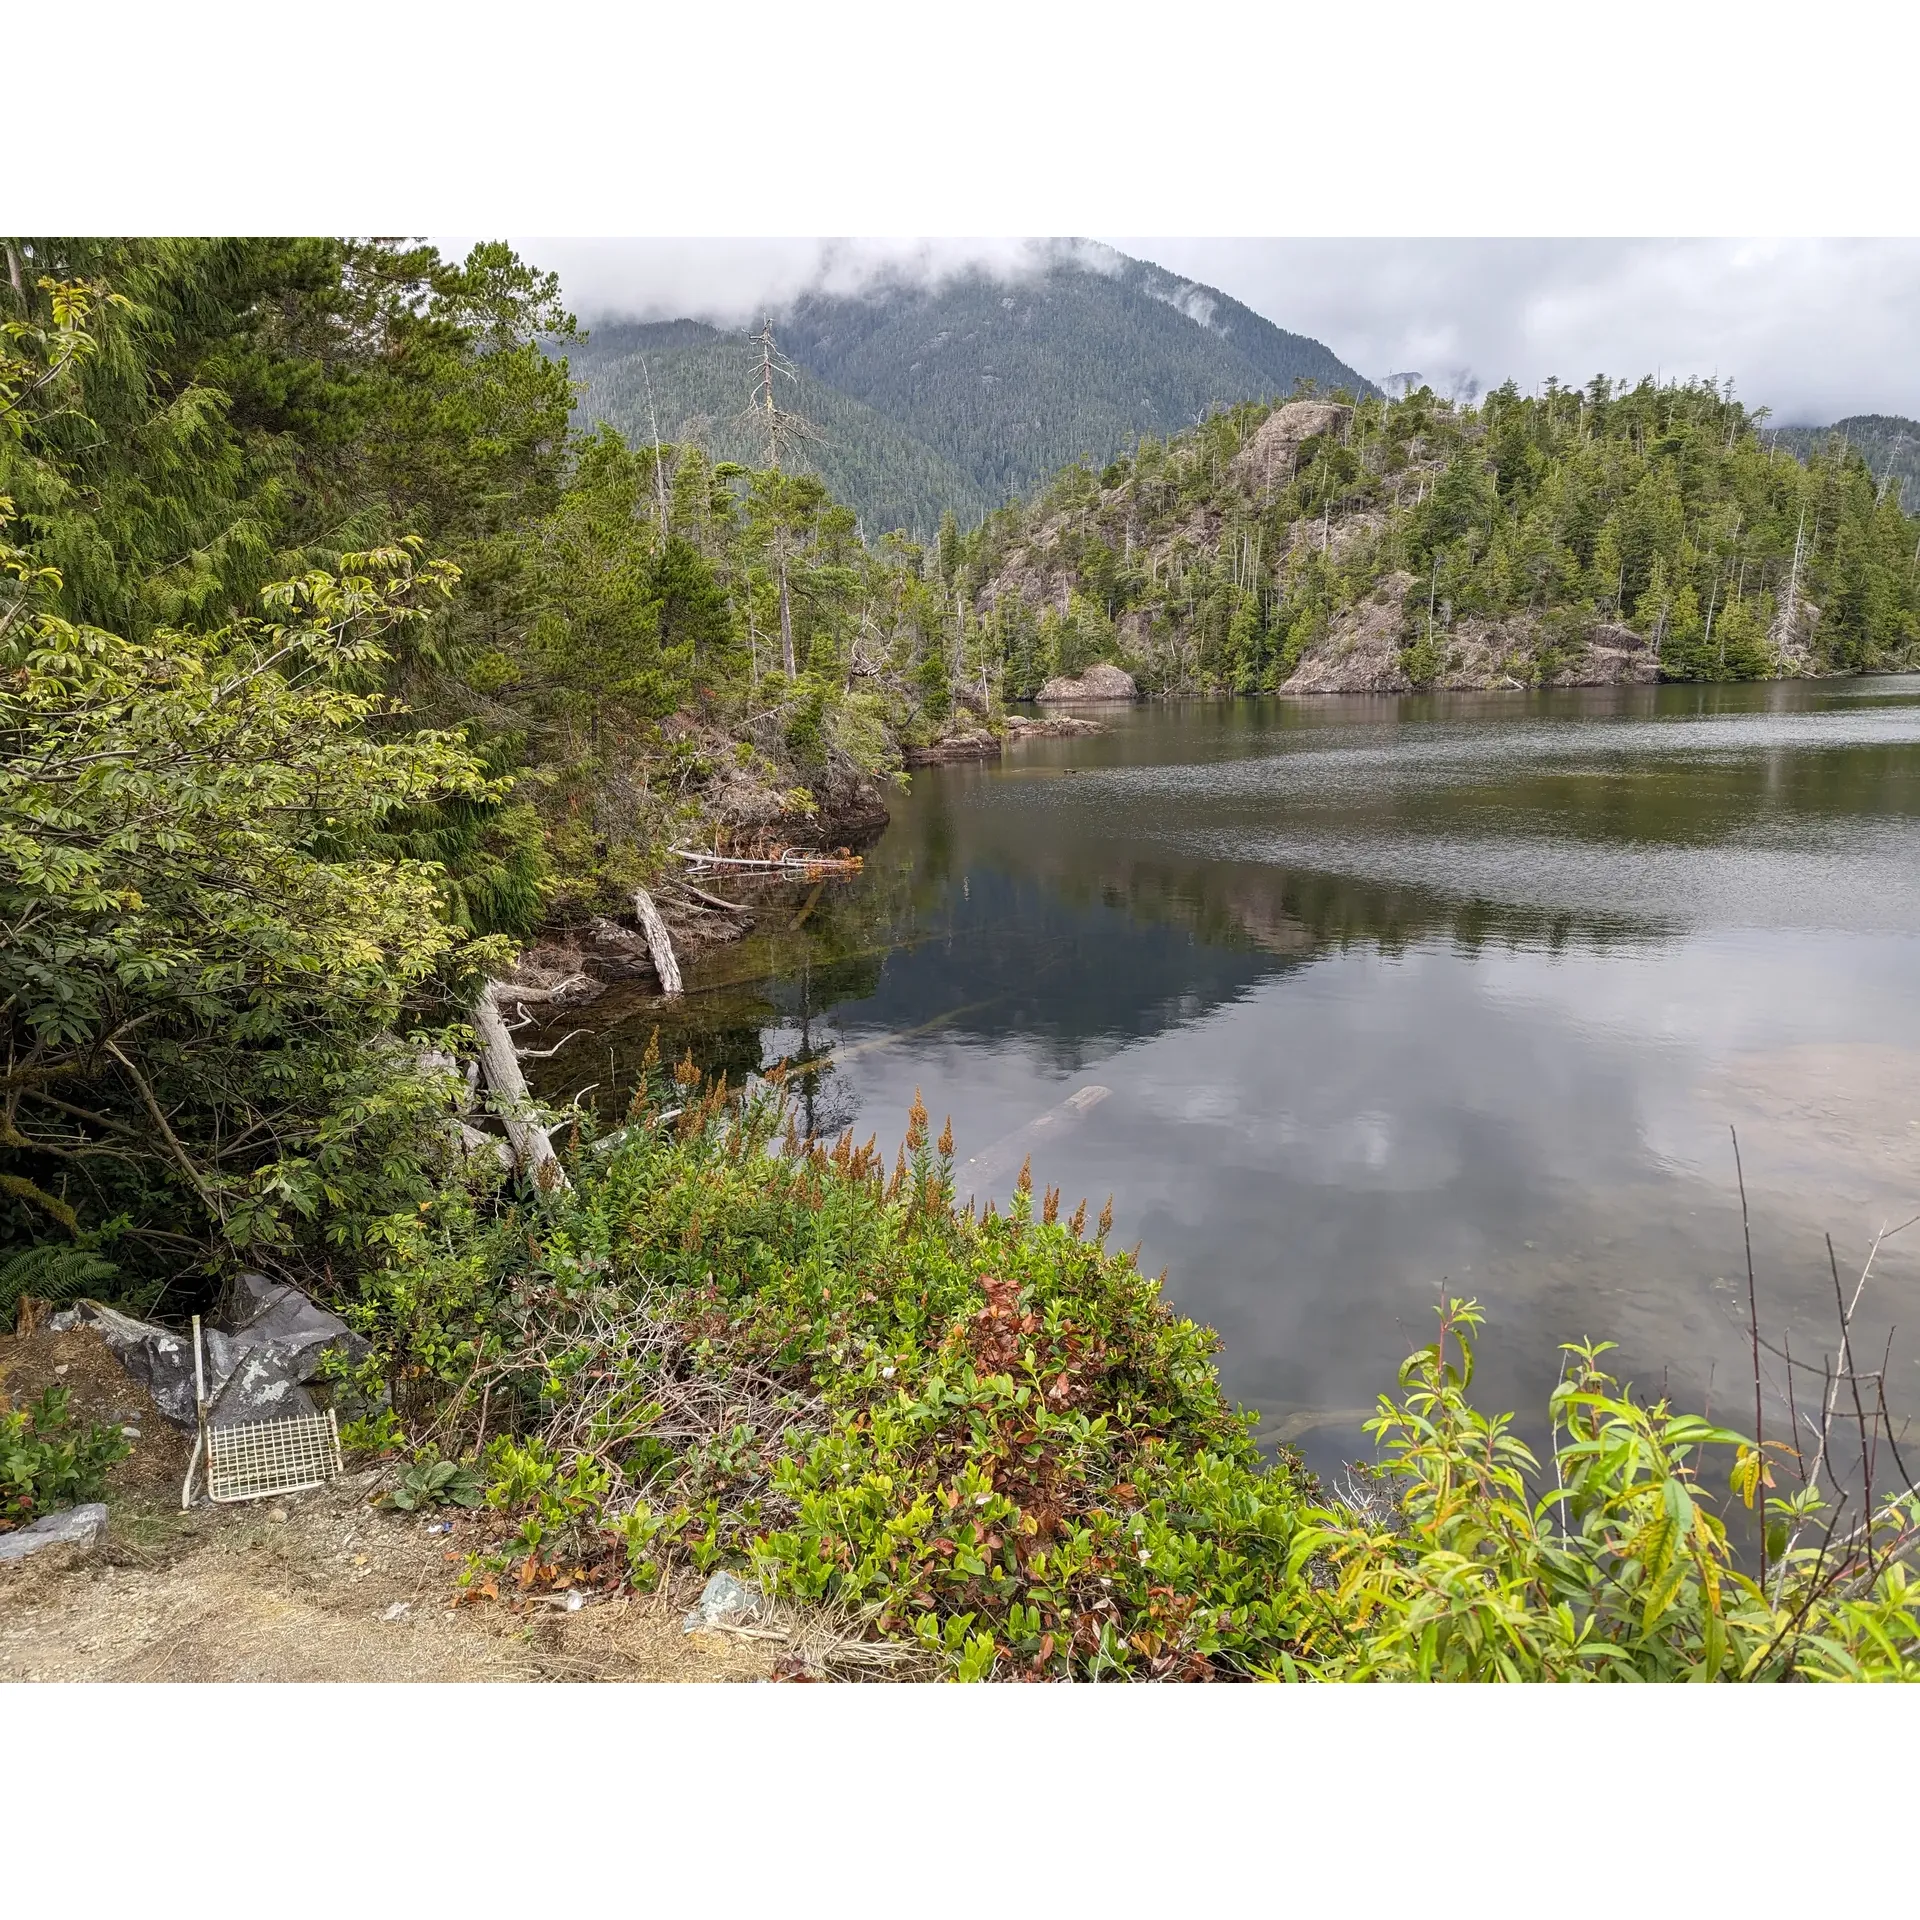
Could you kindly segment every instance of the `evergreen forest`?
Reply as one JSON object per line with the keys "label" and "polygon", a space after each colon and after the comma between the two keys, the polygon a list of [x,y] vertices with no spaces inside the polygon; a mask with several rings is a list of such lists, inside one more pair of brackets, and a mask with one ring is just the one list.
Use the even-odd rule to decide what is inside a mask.
{"label": "evergreen forest", "polygon": [[[1595,642],[1641,660],[1642,677],[1712,680],[1909,666],[1920,646],[1920,523],[1858,446],[1826,437],[1799,461],[1738,402],[1707,383],[1595,382],[1523,395],[1509,383],[1468,409],[1421,390],[1407,396],[1229,408],[1170,440],[1146,438],[1102,470],[1071,466],[1031,502],[998,512],[958,546],[962,617],[988,629],[978,647],[1002,666],[1006,698],[1029,697],[1047,677],[1110,658],[1132,669],[1145,689],[1179,694],[1531,684],[1583,678]],[[1342,680],[1348,656],[1367,673]]]}

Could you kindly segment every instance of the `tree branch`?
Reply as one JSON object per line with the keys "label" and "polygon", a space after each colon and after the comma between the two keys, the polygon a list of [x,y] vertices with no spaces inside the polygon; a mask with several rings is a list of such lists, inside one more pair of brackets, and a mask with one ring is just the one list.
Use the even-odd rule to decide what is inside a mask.
{"label": "tree branch", "polygon": [[149,1083],[115,1042],[109,1041],[105,1049],[118,1061],[132,1079],[160,1133],[199,1197],[211,1213],[224,1224],[224,1210],[213,1192],[208,1186],[170,1126]]}
{"label": "tree branch", "polygon": [[48,1193],[31,1180],[23,1176],[0,1173],[0,1189],[41,1208],[77,1239],[81,1230],[74,1210],[67,1203]]}

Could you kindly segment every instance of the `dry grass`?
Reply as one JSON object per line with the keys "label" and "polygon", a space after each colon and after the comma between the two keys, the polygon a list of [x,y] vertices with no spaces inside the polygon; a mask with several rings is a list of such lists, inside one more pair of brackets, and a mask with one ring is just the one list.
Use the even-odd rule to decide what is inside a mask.
{"label": "dry grass", "polygon": [[647,1598],[592,1599],[576,1613],[540,1600],[519,1611],[500,1604],[455,1605],[460,1535],[429,1534],[430,1520],[369,1509],[378,1476],[363,1475],[271,1508],[256,1505],[180,1513],[150,1506],[116,1506],[105,1548],[90,1554],[54,1549],[0,1572],[0,1680],[312,1681],[755,1680],[771,1676],[785,1645],[716,1634],[683,1634],[679,1620],[700,1582],[694,1579]]}

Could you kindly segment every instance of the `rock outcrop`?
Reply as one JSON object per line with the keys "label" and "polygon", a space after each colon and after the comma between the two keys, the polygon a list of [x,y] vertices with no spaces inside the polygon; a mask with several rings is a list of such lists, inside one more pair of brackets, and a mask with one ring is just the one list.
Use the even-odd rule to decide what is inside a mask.
{"label": "rock outcrop", "polygon": [[1409,691],[1411,684],[1401,661],[1404,596],[1414,583],[1411,575],[1403,572],[1392,575],[1375,594],[1339,615],[1328,634],[1307,649],[1280,691],[1291,694],[1350,692],[1393,693]]}
{"label": "rock outcrop", "polygon": [[1285,486],[1292,477],[1299,450],[1311,436],[1342,432],[1353,410],[1349,406],[1327,401],[1297,400],[1277,408],[1230,463],[1229,474],[1250,492],[1269,492]]}
{"label": "rock outcrop", "polygon": [[1044,684],[1036,697],[1041,704],[1091,702],[1135,701],[1139,696],[1136,683],[1131,675],[1118,667],[1103,663],[1088,668],[1077,678],[1055,677]]}
{"label": "rock outcrop", "polygon": [[980,761],[999,758],[1003,749],[1001,739],[989,730],[961,728],[927,744],[907,747],[903,750],[904,763],[909,768],[969,761]]}
{"label": "rock outcrop", "polygon": [[1108,730],[1101,723],[1081,717],[1063,714],[1047,716],[1037,720],[1009,714],[1006,719],[1007,738],[1011,741],[1023,739],[1083,737],[1102,734]]}
{"label": "rock outcrop", "polygon": [[[1552,635],[1535,615],[1515,614],[1495,621],[1472,616],[1436,628],[1422,687],[1434,692],[1651,683],[1658,679],[1658,663],[1646,638],[1627,626],[1599,621],[1576,633]],[[1325,635],[1306,650],[1280,691],[1289,694],[1354,693],[1404,693],[1414,689],[1406,646],[1409,630],[1418,633],[1426,610],[1422,600],[1410,620],[1406,603],[1417,582],[1401,571],[1385,580],[1374,594],[1338,615]]]}

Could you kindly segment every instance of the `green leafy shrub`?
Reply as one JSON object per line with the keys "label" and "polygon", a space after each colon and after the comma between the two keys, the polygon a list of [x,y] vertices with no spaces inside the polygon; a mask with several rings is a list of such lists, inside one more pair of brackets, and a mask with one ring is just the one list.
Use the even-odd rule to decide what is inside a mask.
{"label": "green leafy shrub", "polygon": [[[491,1418],[517,1427],[490,1445],[488,1505],[518,1527],[496,1558],[582,1553],[591,1525],[644,1583],[667,1562],[749,1565],[771,1590],[869,1616],[878,1632],[935,1646],[968,1672],[1172,1674],[1251,1667],[1291,1644],[1305,1480],[1291,1464],[1268,1469],[1216,1384],[1211,1333],[1168,1311],[1154,1283],[1087,1229],[1085,1208],[1063,1221],[1057,1194],[1021,1189],[1011,1216],[978,1218],[953,1208],[950,1136],[935,1145],[919,1109],[891,1174],[875,1146],[799,1142],[778,1095],[735,1105],[713,1087],[667,1129],[640,1123],[606,1156],[581,1156],[582,1173],[539,1221],[523,1215],[489,1239],[497,1289],[489,1331]],[[448,1353],[448,1388],[473,1393],[474,1370]],[[650,1334],[617,1317],[644,1301]],[[786,1122],[787,1151],[768,1152]]]}
{"label": "green leafy shrub", "polygon": [[422,1460],[412,1465],[386,1497],[389,1505],[403,1511],[450,1505],[472,1508],[481,1505],[485,1495],[485,1485],[476,1469],[453,1460]]}
{"label": "green leafy shrub", "polygon": [[[740,1567],[777,1595],[866,1620],[874,1634],[920,1645],[960,1678],[1595,1679],[1802,1679],[1920,1675],[1920,1596],[1908,1588],[1920,1503],[1905,1494],[1844,1530],[1811,1485],[1775,1494],[1767,1461],[1735,1431],[1637,1398],[1602,1371],[1605,1346],[1575,1345],[1551,1407],[1555,1447],[1546,1464],[1469,1398],[1477,1308],[1448,1302],[1437,1341],[1412,1358],[1373,1425],[1387,1458],[1377,1481],[1331,1499],[1289,1454],[1265,1461],[1218,1385],[1211,1333],[1173,1312],[1131,1260],[1023,1177],[1007,1215],[954,1207],[950,1135],[935,1143],[918,1102],[891,1170],[876,1145],[801,1140],[783,1093],[736,1101],[683,1068],[680,1085],[640,1094],[629,1127],[609,1151],[576,1154],[567,1191],[470,1224],[440,1255],[455,1279],[434,1360],[440,1421],[451,1431],[486,1407],[495,1550],[475,1563],[530,1587],[564,1578],[649,1586],[671,1565]],[[1774,1538],[1766,1580],[1743,1567],[1728,1515],[1748,1511]]]}
{"label": "green leafy shrub", "polygon": [[54,1510],[98,1498],[103,1490],[107,1471],[132,1450],[118,1427],[110,1424],[77,1425],[71,1416],[68,1389],[52,1386],[35,1403],[17,1412],[0,1408],[0,1532],[14,1528]]}
{"label": "green leafy shrub", "polygon": [[523,1445],[504,1436],[488,1451],[491,1475],[485,1490],[486,1503],[500,1512],[519,1515],[519,1527],[506,1544],[506,1559],[551,1558],[558,1554],[579,1554],[584,1537],[596,1528],[604,1511],[610,1475],[591,1455],[578,1454],[564,1467],[538,1438]]}
{"label": "green leafy shrub", "polygon": [[1737,1564],[1726,1523],[1714,1510],[1706,1466],[1714,1453],[1729,1462],[1730,1493],[1751,1510],[1771,1474],[1761,1456],[1742,1435],[1658,1403],[1643,1406],[1598,1366],[1606,1344],[1565,1347],[1571,1365],[1552,1398],[1552,1476],[1510,1430],[1511,1417],[1480,1414],[1467,1400],[1479,1312],[1471,1301],[1447,1301],[1436,1340],[1405,1363],[1400,1400],[1384,1399],[1370,1429],[1387,1447],[1386,1477],[1400,1489],[1394,1525],[1381,1529],[1352,1512],[1335,1514],[1315,1545],[1332,1571],[1327,1612],[1279,1672],[1338,1679],[1473,1680],[1709,1680],[1920,1678],[1920,1591],[1911,1584],[1909,1556],[1920,1531],[1920,1497],[1904,1492],[1848,1534],[1828,1528],[1817,1542],[1788,1546],[1790,1528],[1807,1528],[1825,1508],[1815,1490],[1764,1501],[1775,1544],[1767,1584]]}

